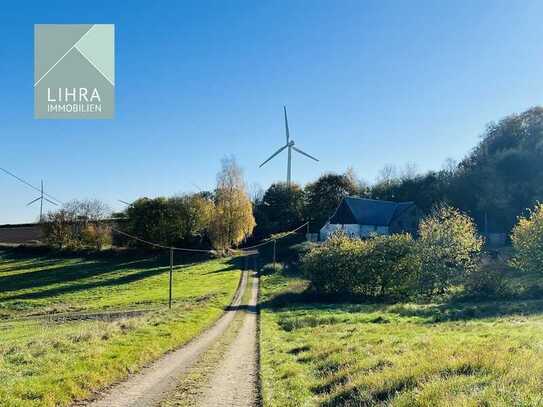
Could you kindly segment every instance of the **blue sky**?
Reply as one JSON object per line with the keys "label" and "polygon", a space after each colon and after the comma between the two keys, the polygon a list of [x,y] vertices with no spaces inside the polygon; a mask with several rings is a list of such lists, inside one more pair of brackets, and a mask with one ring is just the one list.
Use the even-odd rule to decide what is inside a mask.
{"label": "blue sky", "polygon": [[[303,184],[328,171],[343,171],[351,165],[360,177],[372,182],[383,165],[415,162],[420,170],[439,169],[447,157],[461,159],[477,142],[487,123],[543,102],[543,26],[539,17],[543,14],[543,2],[467,1],[283,1],[260,2],[240,1],[172,2],[76,2],[5,2],[0,13],[0,85],[0,165],[37,185],[44,178],[46,191],[62,199],[99,198],[118,210],[117,199],[132,200],[141,196],[170,195],[213,187],[221,157],[233,153],[245,171],[247,183],[267,187],[272,181],[285,179],[286,154],[258,170],[258,164],[284,143],[282,105],[287,104],[292,135],[298,146],[321,159],[319,164],[297,155],[293,162],[293,180]],[[33,25],[37,23],[114,23],[116,27],[116,119],[101,121],[34,120],[33,115]],[[36,220],[38,209],[24,207],[37,194],[0,173],[0,224]]]}

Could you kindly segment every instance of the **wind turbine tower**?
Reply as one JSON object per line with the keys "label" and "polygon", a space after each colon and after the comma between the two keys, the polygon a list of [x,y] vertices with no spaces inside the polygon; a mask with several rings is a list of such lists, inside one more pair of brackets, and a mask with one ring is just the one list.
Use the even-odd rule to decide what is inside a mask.
{"label": "wind turbine tower", "polygon": [[41,180],[41,187],[40,192],[41,190],[40,196],[27,204],[27,206],[29,206],[40,200],[40,215],[39,219],[40,223],[43,222],[43,202],[44,200],[56,206],[58,204],[50,200],[46,197],[44,195],[43,180]]}
{"label": "wind turbine tower", "polygon": [[316,158],[295,147],[295,141],[290,139],[290,138],[286,106],[284,106],[284,116],[285,124],[286,140],[286,144],[280,148],[261,164],[259,168],[263,167],[267,163],[284,150],[287,149],[287,184],[290,188],[291,182],[291,168],[292,154],[292,150],[313,160],[318,162],[319,160]]}

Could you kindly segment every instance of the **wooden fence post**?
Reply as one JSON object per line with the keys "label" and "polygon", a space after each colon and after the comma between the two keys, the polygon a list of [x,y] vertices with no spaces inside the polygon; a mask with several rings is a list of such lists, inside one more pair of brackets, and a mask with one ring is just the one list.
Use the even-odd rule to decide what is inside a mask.
{"label": "wooden fence post", "polygon": [[169,309],[171,309],[172,305],[172,294],[173,266],[173,248],[170,248],[170,262],[169,281]]}

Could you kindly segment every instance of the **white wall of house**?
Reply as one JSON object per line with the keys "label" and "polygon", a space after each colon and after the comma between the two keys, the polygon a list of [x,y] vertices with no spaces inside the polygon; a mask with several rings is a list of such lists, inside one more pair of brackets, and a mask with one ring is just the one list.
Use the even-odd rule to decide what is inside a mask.
{"label": "white wall of house", "polygon": [[388,226],[358,225],[360,224],[346,224],[344,225],[327,223],[321,228],[320,233],[320,240],[325,240],[329,238],[331,234],[339,230],[352,237],[367,237],[373,234],[377,234],[382,235],[389,234],[389,230]]}

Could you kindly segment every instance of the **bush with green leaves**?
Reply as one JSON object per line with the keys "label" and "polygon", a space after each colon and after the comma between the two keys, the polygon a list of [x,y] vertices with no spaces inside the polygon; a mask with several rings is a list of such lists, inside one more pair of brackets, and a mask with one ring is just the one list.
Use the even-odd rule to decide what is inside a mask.
{"label": "bush with green leaves", "polygon": [[374,288],[378,290],[375,294],[382,296],[404,297],[410,295],[415,291],[416,285],[416,279],[419,268],[419,260],[416,248],[415,242],[410,234],[395,234],[391,235],[376,236],[368,241],[368,248],[371,250],[365,258],[366,262],[365,267],[370,274],[375,277]]}
{"label": "bush with green leaves", "polygon": [[418,233],[419,238],[416,242],[409,234],[377,235],[367,239],[352,239],[341,233],[337,233],[321,245],[314,247],[302,258],[301,267],[314,289],[320,294],[399,298],[412,296],[418,294],[430,295],[443,293],[452,286],[465,284],[470,293],[491,292],[497,296],[502,290],[500,281],[489,281],[498,277],[486,270],[478,269],[479,257],[483,243],[482,238],[478,236],[474,223],[470,217],[451,207],[443,206],[435,210],[421,222]]}
{"label": "bush with green leaves", "polygon": [[476,227],[472,219],[458,210],[449,206],[440,206],[420,222],[418,233],[417,250],[420,261],[420,272],[418,284],[421,292],[425,294],[443,293],[451,286],[461,284],[470,273],[475,271],[478,263],[477,261],[483,244],[482,238],[477,234]]}
{"label": "bush with green leaves", "polygon": [[336,233],[321,245],[313,248],[303,257],[301,265],[304,272],[311,282],[312,287],[319,293],[325,295],[341,295],[379,297],[386,296],[407,296],[413,291],[418,269],[418,260],[413,239],[408,234],[384,236],[375,236],[367,240],[353,239],[341,233]]}
{"label": "bush with green leaves", "polygon": [[277,262],[275,263],[268,263],[261,267],[260,272],[258,272],[262,275],[267,275],[272,274],[279,273],[283,272],[285,266],[281,263]]}
{"label": "bush with green leaves", "polygon": [[535,273],[543,273],[543,204],[538,203],[534,208],[530,210],[527,216],[519,217],[516,225],[514,226],[511,237],[514,254],[513,253],[512,265],[516,268],[526,272]]}

